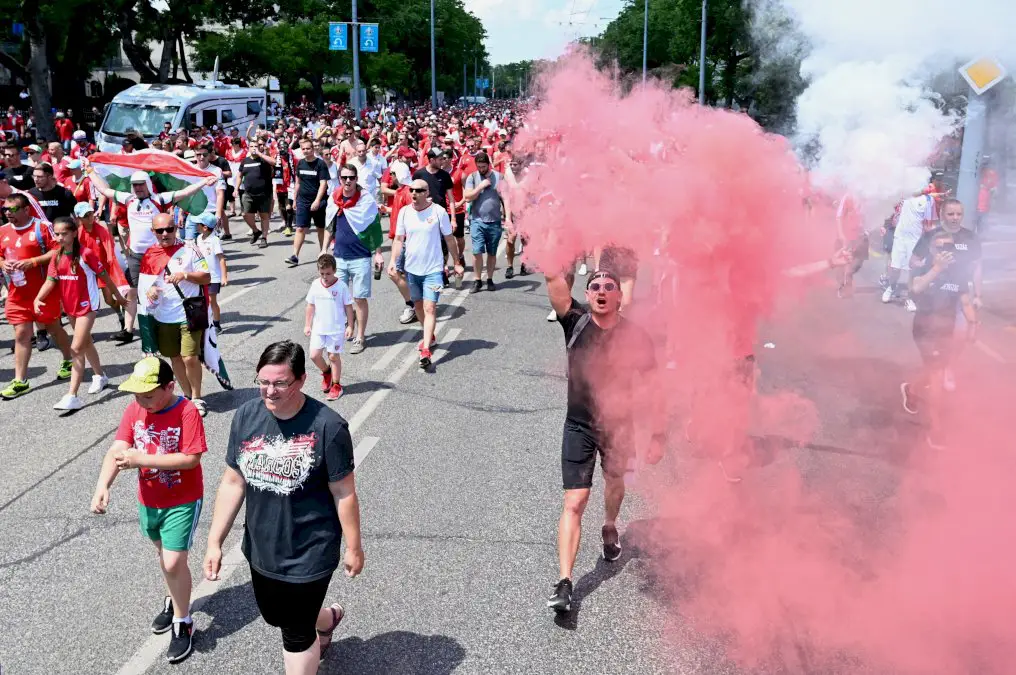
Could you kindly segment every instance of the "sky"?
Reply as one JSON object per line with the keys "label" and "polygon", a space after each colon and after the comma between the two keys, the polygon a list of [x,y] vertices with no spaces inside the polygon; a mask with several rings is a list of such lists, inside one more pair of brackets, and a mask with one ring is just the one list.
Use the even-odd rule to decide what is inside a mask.
{"label": "sky", "polygon": [[531,59],[554,58],[562,54],[566,45],[578,37],[598,34],[620,12],[624,0],[464,0],[465,6],[482,20],[488,34],[486,45],[493,64],[502,64]]}

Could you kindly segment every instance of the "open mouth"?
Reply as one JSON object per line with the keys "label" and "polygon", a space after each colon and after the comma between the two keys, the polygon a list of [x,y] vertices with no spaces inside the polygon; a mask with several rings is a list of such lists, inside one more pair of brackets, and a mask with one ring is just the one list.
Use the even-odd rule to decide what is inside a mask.
{"label": "open mouth", "polygon": [[595,298],[595,302],[598,307],[605,308],[607,305],[607,298],[603,296]]}

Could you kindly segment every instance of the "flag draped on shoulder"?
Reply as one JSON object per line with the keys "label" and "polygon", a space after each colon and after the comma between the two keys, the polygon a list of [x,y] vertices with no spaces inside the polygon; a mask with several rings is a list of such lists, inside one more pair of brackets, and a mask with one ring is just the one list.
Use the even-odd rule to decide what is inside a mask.
{"label": "flag draped on shoulder", "polygon": [[[158,348],[156,321],[150,313],[145,299],[148,291],[164,273],[171,257],[160,247],[152,247],[141,260],[138,283],[138,324],[141,337],[142,353],[158,355]],[[204,331],[201,359],[203,364],[216,378],[224,390],[233,390],[232,385],[219,349],[217,332],[212,323],[211,308],[209,305],[209,328]],[[207,292],[206,287],[202,287],[202,292]]]}
{"label": "flag draped on shoulder", "polygon": [[[96,153],[89,157],[90,165],[109,185],[112,189],[130,193],[130,175],[136,171],[145,171],[150,176],[155,192],[161,193],[183,189],[194,183],[199,182],[214,174],[184,160],[173,153],[149,149],[128,154]],[[188,213],[202,213],[215,205],[216,201],[215,185],[205,186],[203,190],[178,203],[182,210]]]}
{"label": "flag draped on shoulder", "polygon": [[361,189],[357,190],[351,198],[343,197],[341,188],[335,191],[326,206],[326,222],[331,223],[333,219],[341,215],[345,215],[347,222],[365,248],[372,252],[381,247],[383,243],[383,231],[381,227],[380,213],[375,199]]}

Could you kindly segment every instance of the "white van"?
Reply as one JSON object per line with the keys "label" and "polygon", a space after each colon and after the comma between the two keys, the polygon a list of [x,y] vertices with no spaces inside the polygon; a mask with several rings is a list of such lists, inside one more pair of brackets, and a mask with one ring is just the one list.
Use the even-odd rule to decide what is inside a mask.
{"label": "white van", "polygon": [[218,82],[206,82],[191,84],[143,84],[135,85],[117,94],[107,108],[97,139],[99,151],[115,152],[120,150],[127,130],[136,129],[148,142],[164,131],[164,123],[169,122],[172,129],[219,125],[227,131],[233,127],[239,128],[241,135],[246,134],[250,124],[266,124],[266,90],[245,88]]}

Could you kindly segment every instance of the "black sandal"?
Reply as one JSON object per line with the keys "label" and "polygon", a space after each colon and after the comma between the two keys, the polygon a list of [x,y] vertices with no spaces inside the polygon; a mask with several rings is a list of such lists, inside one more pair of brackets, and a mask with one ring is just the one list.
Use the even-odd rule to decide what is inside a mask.
{"label": "black sandal", "polygon": [[344,611],[341,605],[337,603],[333,603],[329,608],[333,621],[331,627],[326,631],[317,630],[320,652],[323,656],[332,642],[332,635],[344,617]]}

